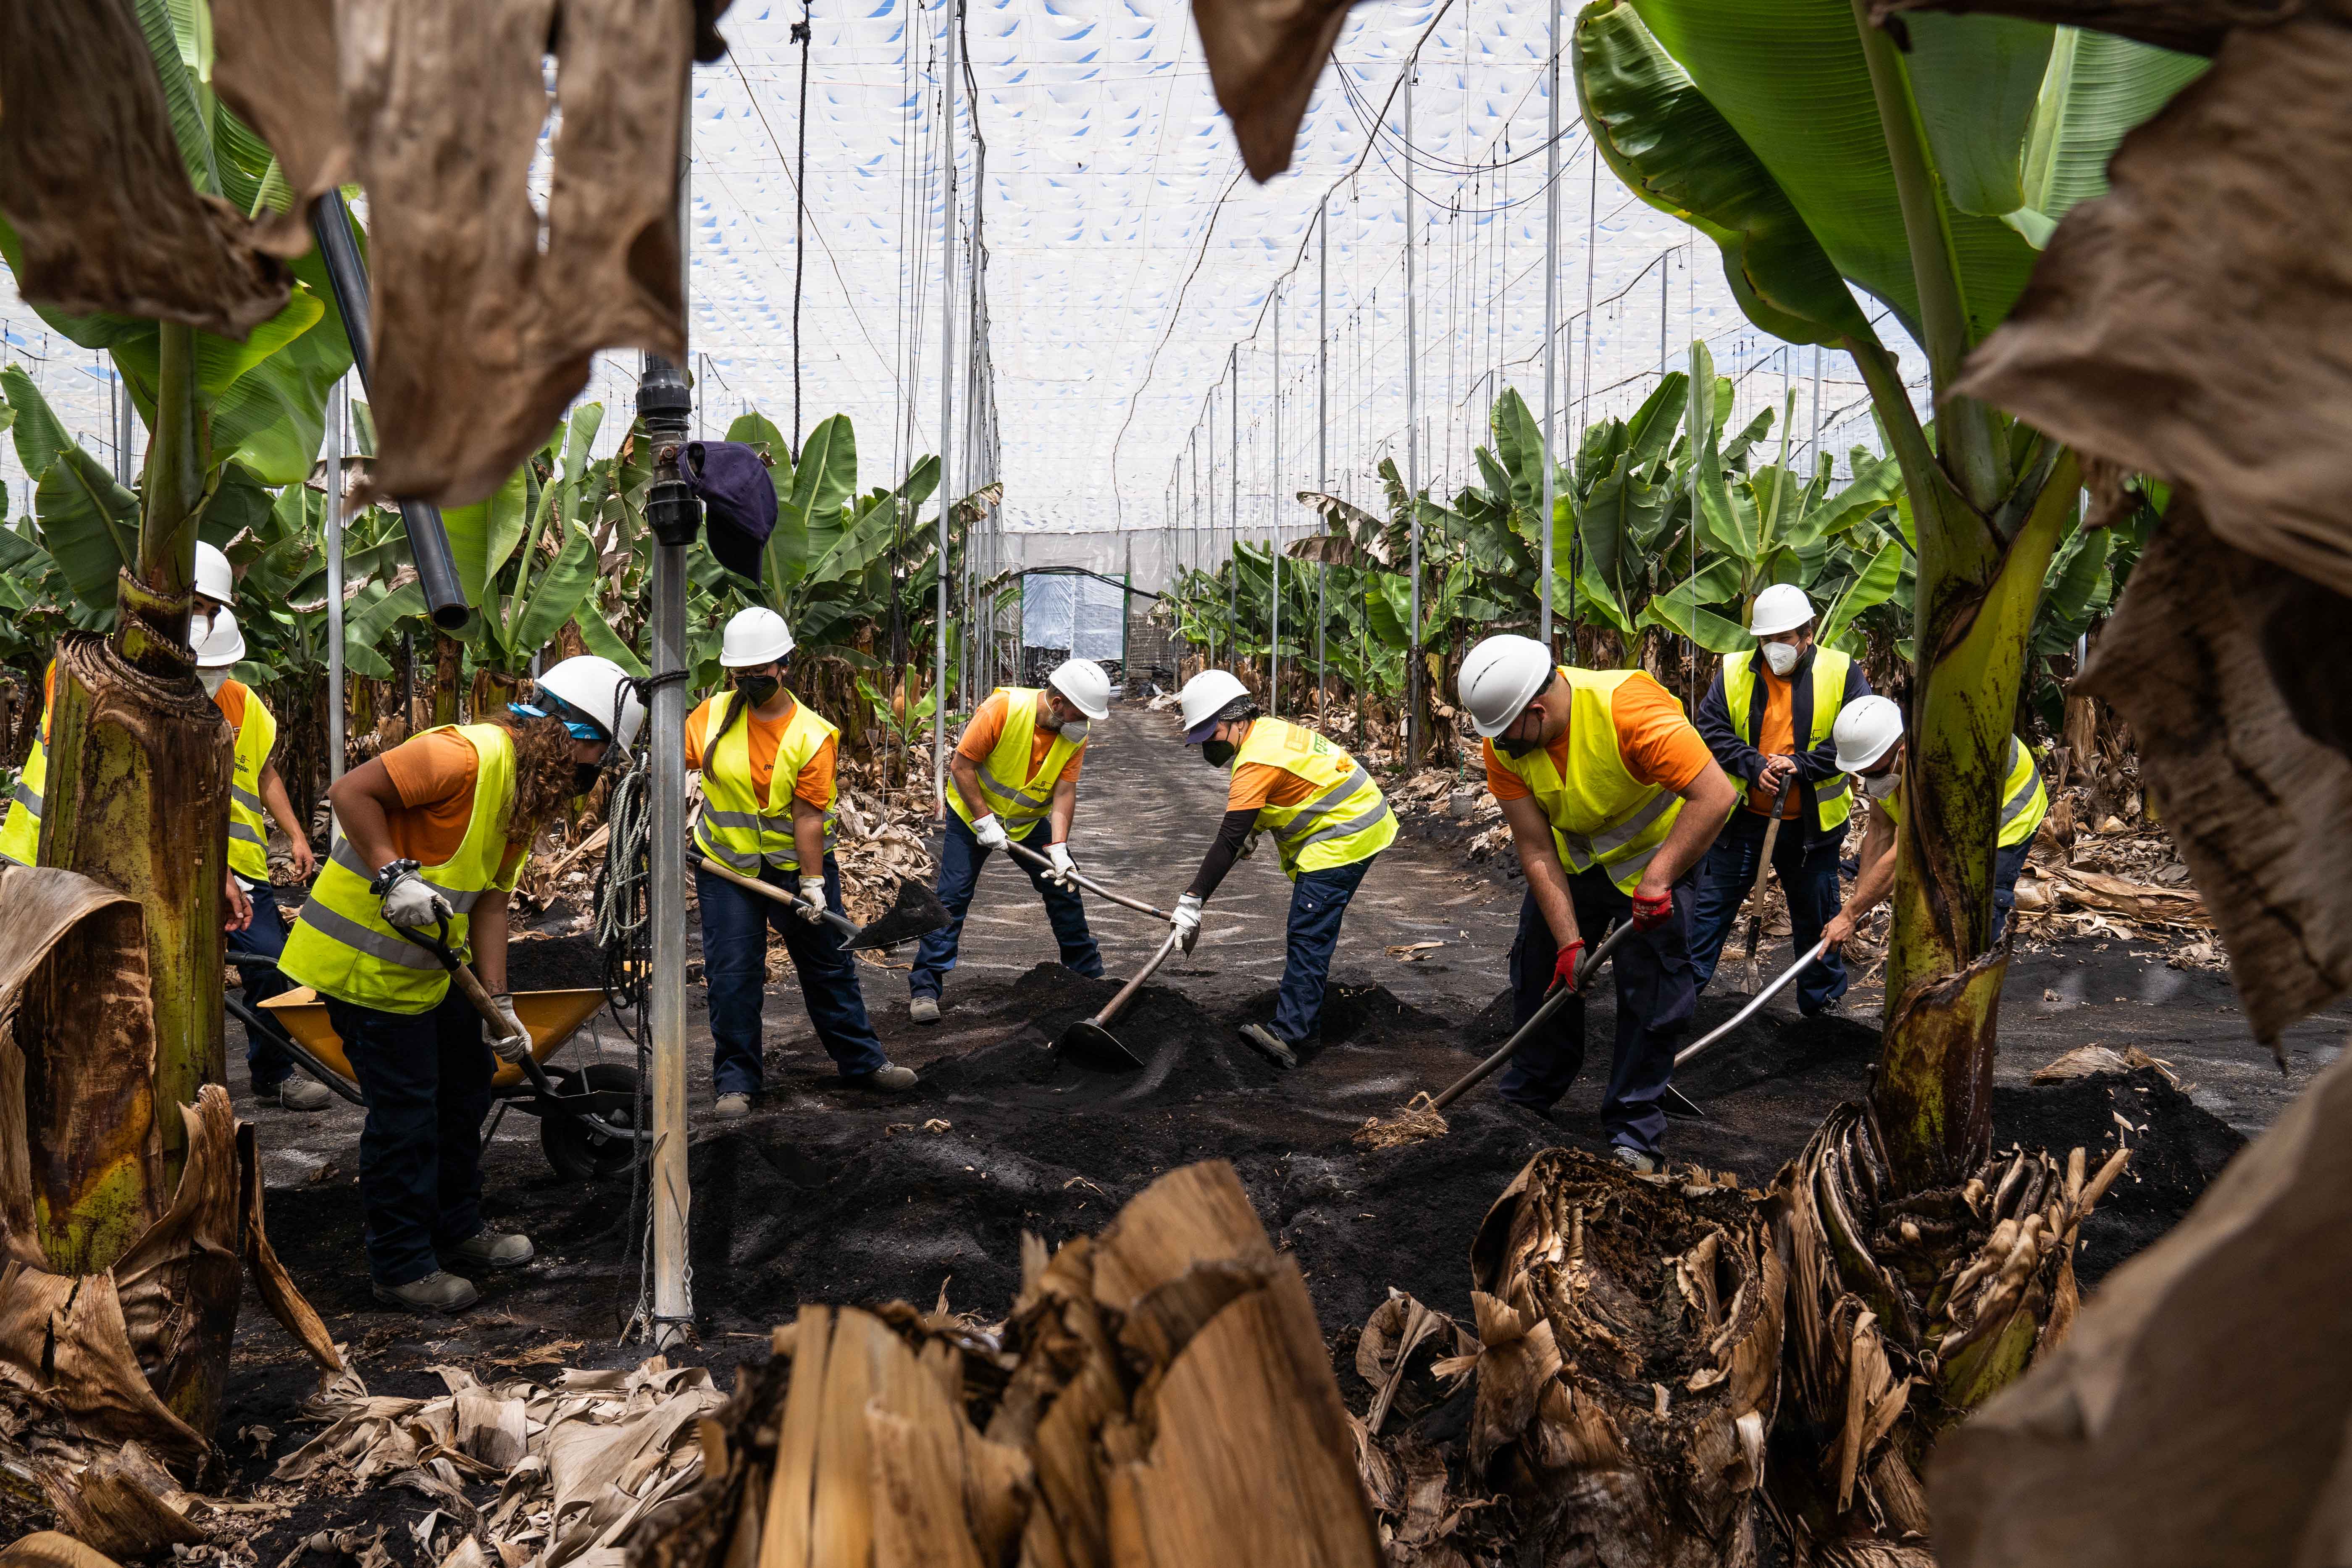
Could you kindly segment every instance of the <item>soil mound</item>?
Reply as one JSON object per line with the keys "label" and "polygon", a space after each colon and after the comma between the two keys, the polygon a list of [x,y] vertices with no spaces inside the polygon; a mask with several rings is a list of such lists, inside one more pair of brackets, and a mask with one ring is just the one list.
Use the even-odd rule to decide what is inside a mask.
{"label": "soil mound", "polygon": [[2198,1106],[2159,1069],[2146,1067],[2126,1074],[2105,1074],[2056,1084],[1995,1089],[1992,1110],[1996,1146],[2043,1147],[2062,1159],[2073,1147],[2084,1147],[2093,1171],[2121,1142],[2132,1149],[2126,1170],[2085,1223],[2075,1270],[2085,1289],[2176,1226],[2247,1140],[2221,1120]]}
{"label": "soil mound", "polygon": [[508,949],[509,990],[516,992],[581,988],[600,989],[604,985],[605,966],[603,950],[591,935],[534,937],[517,933]]}
{"label": "soil mound", "polygon": [[1042,1110],[1102,1106],[1126,1108],[1185,1102],[1209,1096],[1269,1088],[1281,1072],[1235,1037],[1233,1030],[1185,994],[1157,985],[1145,985],[1109,1029],[1146,1066],[1140,1070],[1107,1070],[1048,1048],[1065,1028],[1098,1012],[1118,993],[1122,981],[1082,977],[1056,963],[1041,963],[1013,982],[997,1010],[1013,1031],[998,1043],[929,1065],[919,1097],[950,1101],[972,1099]]}
{"label": "soil mound", "polygon": [[[1838,1095],[1857,1092],[1881,1049],[1881,1034],[1876,1026],[1838,1016],[1810,1018],[1773,1012],[1769,1005],[1676,1073],[1675,1086],[1703,1103],[1771,1082],[1825,1080]],[[1745,998],[1733,998],[1717,1005],[1704,999],[1688,1039],[1699,1038],[1743,1004]]]}

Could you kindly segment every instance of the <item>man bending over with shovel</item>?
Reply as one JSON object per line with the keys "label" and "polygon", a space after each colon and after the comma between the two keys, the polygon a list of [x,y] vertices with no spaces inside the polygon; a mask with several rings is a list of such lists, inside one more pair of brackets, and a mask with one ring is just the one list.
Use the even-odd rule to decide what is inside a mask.
{"label": "man bending over with shovel", "polygon": [[[1488,782],[1508,821],[1528,885],[1511,958],[1515,1027],[1531,1019],[1554,984],[1573,983],[1583,949],[1610,921],[1630,920],[1634,931],[1615,952],[1616,1045],[1601,1117],[1618,1163],[1647,1173],[1663,1163],[1664,1108],[1676,1047],[1693,1018],[1696,996],[1686,928],[1695,870],[1738,803],[1738,795],[1674,697],[1641,670],[1588,671],[1555,666],[1541,642],[1508,634],[1483,640],[1462,662],[1458,694],[1485,745]],[[1583,1002],[1577,996],[1520,1049],[1498,1085],[1507,1100],[1545,1111],[1564,1094],[1583,1063]]]}
{"label": "man bending over with shovel", "polygon": [[1288,920],[1286,963],[1271,1025],[1247,1024],[1239,1031],[1244,1040],[1285,1068],[1297,1066],[1297,1048],[1315,1034],[1344,912],[1372,861],[1398,836],[1396,819],[1381,790],[1347,752],[1314,732],[1262,714],[1240,680],[1226,670],[1203,670],[1179,693],[1184,743],[1200,746],[1210,766],[1232,769],[1227,811],[1196,876],[1174,910],[1174,923],[1188,953],[1196,941],[1207,900],[1256,831],[1270,833],[1294,891]]}
{"label": "man bending over with shovel", "polygon": [[1085,977],[1100,977],[1103,965],[1075,882],[1067,878],[1076,868],[1068,847],[1089,721],[1108,718],[1110,686],[1107,673],[1091,660],[1071,658],[1050,673],[1046,689],[1000,688],[979,706],[950,760],[950,783],[937,891],[950,923],[923,939],[909,975],[909,1016],[916,1024],[937,1024],[945,976],[956,964],[961,930],[988,854],[1018,845],[1030,855],[1021,862],[1045,905],[1064,966]]}

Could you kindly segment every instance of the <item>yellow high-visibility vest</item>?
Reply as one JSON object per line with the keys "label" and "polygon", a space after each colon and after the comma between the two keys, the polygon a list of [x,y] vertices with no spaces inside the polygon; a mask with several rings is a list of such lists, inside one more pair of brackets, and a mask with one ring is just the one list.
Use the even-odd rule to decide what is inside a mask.
{"label": "yellow high-visibility vest", "polygon": [[38,845],[46,784],[46,749],[49,727],[49,698],[53,697],[55,667],[53,662],[45,679],[45,708],[38,732],[6,806],[5,821],[0,821],[0,857],[29,867],[37,864]]}
{"label": "yellow high-visibility vest", "polygon": [[[1840,708],[1852,659],[1840,650],[1816,645],[1812,651],[1812,662],[1804,678],[1811,684],[1809,733],[1801,749],[1811,752],[1828,740]],[[1753,746],[1755,734],[1748,722],[1756,683],[1753,653],[1725,655],[1723,669],[1727,704],[1734,730]],[[1841,773],[1812,784],[1822,830],[1832,830],[1845,822],[1851,814],[1851,795],[1847,775]]]}
{"label": "yellow high-visibility vest", "polygon": [[[839,731],[795,698],[776,752],[769,788],[773,803],[761,799],[753,781],[748,713],[719,735],[728,703],[713,700],[707,710],[699,749],[704,801],[695,829],[695,842],[703,853],[743,875],[758,877],[763,865],[797,875],[799,865],[792,816],[793,791],[801,771]],[[824,819],[824,848],[829,855],[835,847],[836,819],[834,796],[827,797]]]}
{"label": "yellow high-visibility vest", "polygon": [[[381,916],[379,897],[368,889],[373,874],[345,838],[337,840],[288,940],[278,965],[288,979],[344,1002],[394,1014],[415,1015],[430,1011],[441,1003],[450,980],[437,958],[396,932]],[[512,889],[528,857],[520,855],[505,878],[499,875],[509,847],[509,816],[515,790],[515,759],[511,735],[497,723],[446,727],[475,747],[478,762],[474,797],[466,833],[449,860],[419,868],[422,878],[448,901],[455,911],[447,941],[463,957],[473,908],[486,891]]]}
{"label": "yellow high-visibility vest", "polygon": [[[1006,698],[1005,719],[995,745],[976,768],[976,784],[988,807],[1013,837],[1047,816],[1054,788],[1066,763],[1084,747],[1085,741],[1068,741],[1058,731],[1041,762],[1034,770],[1029,762],[1043,694],[1039,689],[997,689]],[[975,820],[960,790],[950,787],[948,802],[968,826]]]}
{"label": "yellow high-visibility vest", "polygon": [[1611,712],[1616,689],[1637,670],[1588,671],[1563,667],[1558,671],[1571,688],[1568,770],[1564,775],[1545,747],[1516,759],[1497,747],[1496,754],[1504,768],[1523,781],[1552,827],[1555,847],[1564,868],[1573,875],[1601,865],[1616,886],[1630,895],[1638,888],[1643,871],[1667,837],[1684,802],[1671,788],[1635,780],[1623,763]]}
{"label": "yellow high-visibility vest", "polygon": [[[2032,752],[2012,734],[2006,755],[2002,801],[1996,838],[1996,848],[2012,847],[2030,840],[2048,813],[2048,799]],[[1900,824],[1900,789],[1878,800],[1892,823]]]}
{"label": "yellow high-visibility vest", "polygon": [[227,835],[227,861],[232,871],[250,882],[266,884],[270,880],[267,860],[268,824],[259,793],[260,774],[271,753],[277,731],[273,714],[253,691],[233,679],[225,682],[214,699],[226,718],[230,715],[232,700],[241,699],[241,706],[232,722],[236,736]]}
{"label": "yellow high-visibility vest", "polygon": [[1253,719],[1232,766],[1255,763],[1283,768],[1310,782],[1316,792],[1296,805],[1263,805],[1254,826],[1274,837],[1285,874],[1295,881],[1300,873],[1349,865],[1370,858],[1393,842],[1399,830],[1391,807],[1371,777],[1349,754],[1322,736],[1276,718]]}

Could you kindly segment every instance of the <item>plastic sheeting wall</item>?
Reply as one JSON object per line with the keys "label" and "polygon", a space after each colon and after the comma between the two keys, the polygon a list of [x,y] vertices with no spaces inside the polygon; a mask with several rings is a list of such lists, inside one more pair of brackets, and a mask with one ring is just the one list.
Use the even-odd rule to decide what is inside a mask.
{"label": "plastic sheeting wall", "polygon": [[1119,659],[1124,647],[1121,610],[1126,595],[1118,585],[1095,578],[1069,575],[1032,575],[1024,579],[1023,611],[1023,641],[1025,647],[1066,649],[1075,657],[1099,659]]}

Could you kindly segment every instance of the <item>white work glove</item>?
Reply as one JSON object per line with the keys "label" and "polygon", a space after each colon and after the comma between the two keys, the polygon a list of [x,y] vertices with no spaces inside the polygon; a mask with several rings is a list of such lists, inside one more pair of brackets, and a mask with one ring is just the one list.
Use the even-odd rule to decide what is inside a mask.
{"label": "white work glove", "polygon": [[493,1007],[504,1026],[504,1033],[489,1041],[491,1049],[501,1062],[519,1063],[529,1051],[530,1044],[529,1034],[520,1019],[510,994],[501,993],[490,996]]}
{"label": "white work glove", "polygon": [[1076,884],[1074,879],[1076,867],[1066,843],[1055,843],[1048,846],[1047,856],[1052,867],[1049,879],[1066,890],[1076,891]]}
{"label": "white work glove", "polygon": [[401,876],[382,896],[381,912],[386,922],[396,927],[429,930],[454,914],[450,904],[413,871]]}
{"label": "white work glove", "polygon": [[824,879],[821,876],[810,877],[803,876],[799,879],[798,891],[802,902],[795,911],[803,920],[812,924],[822,924],[826,905]]}
{"label": "white work glove", "polygon": [[992,814],[978,817],[971,825],[974,837],[983,848],[991,850],[1002,850],[1008,847],[1010,841],[1008,833],[997,816]]}
{"label": "white work glove", "polygon": [[1172,915],[1172,923],[1179,937],[1181,949],[1188,954],[1192,952],[1198,938],[1203,917],[1203,900],[1189,893],[1180,897]]}

